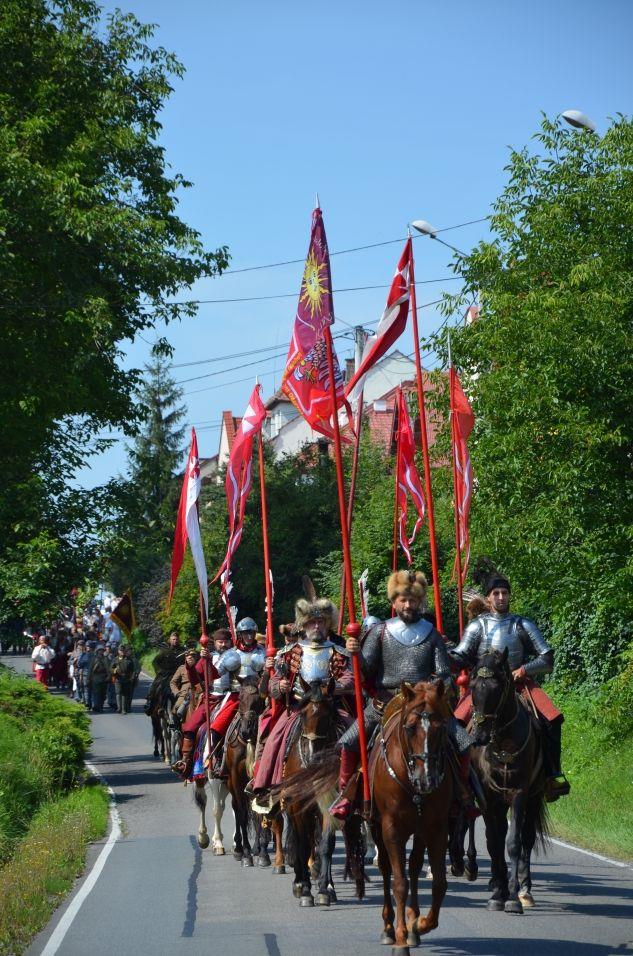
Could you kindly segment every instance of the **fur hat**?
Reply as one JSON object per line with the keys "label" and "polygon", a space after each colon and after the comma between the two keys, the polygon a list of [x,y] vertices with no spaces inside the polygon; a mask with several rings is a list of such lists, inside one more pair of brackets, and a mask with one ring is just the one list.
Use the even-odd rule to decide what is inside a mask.
{"label": "fur hat", "polygon": [[398,571],[392,573],[387,582],[387,590],[388,600],[392,603],[397,596],[412,596],[416,598],[421,602],[425,602],[427,591],[427,581],[425,576],[422,572],[408,571]]}
{"label": "fur hat", "polygon": [[295,617],[294,630],[297,631],[304,627],[309,620],[318,619],[324,619],[328,620],[330,629],[334,629],[337,625],[338,621],[338,612],[334,604],[327,599],[317,599],[313,601],[309,601],[304,598],[299,598],[295,605]]}

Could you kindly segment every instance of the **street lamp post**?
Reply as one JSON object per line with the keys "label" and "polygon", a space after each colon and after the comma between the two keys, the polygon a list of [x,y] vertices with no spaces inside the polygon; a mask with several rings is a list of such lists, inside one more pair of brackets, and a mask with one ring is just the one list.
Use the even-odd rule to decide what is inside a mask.
{"label": "street lamp post", "polygon": [[563,111],[561,115],[562,117],[568,124],[577,129],[584,129],[594,133],[596,132],[596,124],[585,114],[577,110],[572,109]]}

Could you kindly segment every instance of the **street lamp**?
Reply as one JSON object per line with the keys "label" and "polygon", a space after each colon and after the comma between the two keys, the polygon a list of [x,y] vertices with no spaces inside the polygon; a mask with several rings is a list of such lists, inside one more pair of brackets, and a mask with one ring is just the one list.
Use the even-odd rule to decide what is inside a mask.
{"label": "street lamp", "polygon": [[450,244],[441,239],[437,235],[438,231],[432,224],[425,220],[414,220],[411,224],[414,229],[419,233],[442,244],[453,251],[460,256],[464,258],[468,255],[451,244]]}
{"label": "street lamp", "polygon": [[585,114],[577,110],[565,110],[561,115],[566,122],[573,127],[579,129],[585,129],[591,132],[596,132],[596,124]]}

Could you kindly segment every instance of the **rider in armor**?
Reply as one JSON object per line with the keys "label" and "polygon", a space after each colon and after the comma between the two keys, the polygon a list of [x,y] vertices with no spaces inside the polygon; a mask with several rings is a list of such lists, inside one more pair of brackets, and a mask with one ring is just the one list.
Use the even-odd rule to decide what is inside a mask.
{"label": "rider in armor", "polygon": [[[539,720],[544,732],[545,754],[548,771],[546,797],[550,802],[569,792],[570,786],[561,771],[561,734],[563,715],[554,705],[548,696],[534,681],[535,676],[551,673],[553,666],[553,651],[533,621],[520,615],[509,614],[510,584],[505,576],[494,571],[487,579],[484,588],[488,610],[471,620],[465,629],[460,643],[449,655],[461,667],[473,667],[481,657],[492,650],[503,651],[508,649],[508,660],[517,690],[526,703],[538,712]],[[472,711],[471,695],[467,694],[456,707],[455,716],[466,725],[470,722]]]}
{"label": "rider in armor", "polygon": [[[395,617],[371,627],[362,645],[354,638],[347,639],[347,650],[352,653],[360,652],[361,669],[366,680],[371,681],[375,688],[375,696],[371,697],[364,711],[366,736],[368,743],[381,720],[386,705],[399,691],[403,681],[413,684],[439,677],[450,684],[450,666],[443,638],[430,622],[422,618],[427,592],[426,577],[420,572],[401,571],[392,573],[387,583],[387,596],[396,613]],[[346,819],[352,808],[352,802],[344,793],[357,769],[360,758],[358,722],[356,720],[340,740],[341,758],[339,780],[340,797],[329,810],[338,819]],[[455,721],[448,730],[460,757],[460,767],[464,776],[468,770],[461,767],[461,757],[467,758],[470,739]]]}
{"label": "rider in armor", "polygon": [[331,685],[334,695],[340,699],[339,715],[342,723],[348,724],[351,719],[345,704],[345,697],[353,693],[353,680],[348,652],[331,641],[331,631],[337,612],[330,600],[321,599],[311,601],[301,598],[295,604],[295,622],[292,628],[292,638],[277,654],[274,661],[274,672],[270,682],[270,697],[285,706],[266,740],[260,762],[249,790],[257,796],[282,782],[286,745],[299,714],[305,686],[318,680],[323,686]]}
{"label": "rider in armor", "polygon": [[[211,656],[207,649],[201,650],[201,659],[194,669],[189,670],[192,685],[200,684],[203,689],[204,673],[204,661],[210,659],[209,678],[212,682],[209,689],[209,704],[214,710],[211,719],[211,731],[210,750],[214,768],[218,770],[222,761],[223,740],[230,724],[238,709],[241,682],[248,677],[259,678],[264,667],[265,653],[256,643],[257,626],[253,618],[245,618],[236,626],[237,646],[231,647],[230,632],[223,629],[214,633],[215,653]],[[191,771],[196,733],[205,721],[206,711],[203,693],[194,713],[183,724],[183,744],[182,759],[173,768],[184,777],[188,777]]]}

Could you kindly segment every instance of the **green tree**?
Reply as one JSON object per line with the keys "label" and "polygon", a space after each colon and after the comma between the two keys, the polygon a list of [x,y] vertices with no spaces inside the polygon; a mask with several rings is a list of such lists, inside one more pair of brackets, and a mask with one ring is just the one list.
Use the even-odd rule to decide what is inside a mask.
{"label": "green tree", "polygon": [[[544,117],[535,153],[526,148],[511,153],[507,186],[495,204],[491,222],[494,238],[479,245],[469,257],[457,259],[455,268],[464,280],[463,297],[447,299],[446,310],[463,309],[467,297],[479,294],[482,306],[479,321],[453,331],[452,351],[474,405],[476,425],[471,444],[476,482],[472,519],[473,555],[487,553],[513,579],[516,606],[535,614],[557,644],[557,668],[571,680],[604,681],[617,671],[622,651],[631,640],[633,606],[631,449],[633,445],[630,387],[633,376],[631,337],[633,310],[633,238],[630,227],[633,211],[633,124],[623,117],[615,120],[602,138],[586,132],[570,132]],[[436,345],[446,355],[445,333]]]}
{"label": "green tree", "polygon": [[[98,436],[109,426],[133,435],[137,417],[134,396],[140,373],[123,369],[121,345],[158,320],[170,321],[193,312],[195,306],[173,304],[176,294],[201,277],[222,271],[227,261],[226,248],[205,252],[198,234],[177,217],[178,191],[191,185],[179,174],[170,173],[160,141],[159,113],[183,67],[170,52],[151,45],[152,29],[117,11],[106,18],[94,0],[5,0],[0,7],[0,324],[3,344],[0,383],[0,444],[3,450],[0,493],[0,613],[22,608],[21,599],[10,591],[46,535],[52,582],[76,583],[91,549],[81,547],[91,533],[84,517],[99,501],[92,495],[81,501],[68,491],[68,480],[89,455],[104,447]],[[49,593],[42,596],[41,611],[48,605]]]}

